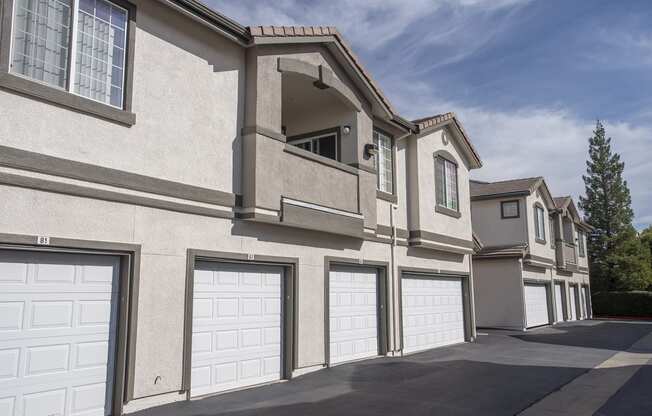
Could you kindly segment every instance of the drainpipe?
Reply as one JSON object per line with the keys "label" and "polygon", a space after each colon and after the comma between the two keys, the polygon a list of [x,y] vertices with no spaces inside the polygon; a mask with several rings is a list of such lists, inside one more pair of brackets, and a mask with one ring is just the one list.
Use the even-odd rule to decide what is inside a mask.
{"label": "drainpipe", "polygon": [[397,244],[397,233],[394,218],[394,211],[398,209],[398,205],[391,203],[389,208],[391,233],[390,256],[390,267],[391,271],[390,284],[392,294],[391,299],[392,309],[391,318],[392,326],[391,349],[394,355],[398,354],[397,339],[397,330],[396,332],[397,325],[396,321],[397,311],[396,306],[398,293],[398,289],[396,285],[397,281],[397,276],[395,254],[395,248]]}

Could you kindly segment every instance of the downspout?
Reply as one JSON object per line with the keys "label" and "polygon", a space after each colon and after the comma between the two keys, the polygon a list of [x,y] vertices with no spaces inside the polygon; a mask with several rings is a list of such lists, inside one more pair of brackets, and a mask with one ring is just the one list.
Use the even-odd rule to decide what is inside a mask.
{"label": "downspout", "polygon": [[392,309],[391,318],[392,324],[392,340],[391,345],[392,355],[398,355],[397,340],[397,321],[396,323],[397,310],[396,306],[398,293],[397,282],[397,275],[395,253],[395,248],[397,244],[397,233],[394,218],[394,211],[398,209],[398,205],[394,204],[390,204],[389,208],[391,233],[390,253],[391,285],[392,297],[391,295],[392,303]]}

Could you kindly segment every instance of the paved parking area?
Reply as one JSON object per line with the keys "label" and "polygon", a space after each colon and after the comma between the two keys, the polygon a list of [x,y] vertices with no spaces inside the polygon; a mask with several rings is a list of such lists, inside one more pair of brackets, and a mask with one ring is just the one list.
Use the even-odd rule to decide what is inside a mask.
{"label": "paved parking area", "polygon": [[[599,415],[652,414],[652,400],[649,392],[652,388],[652,363],[635,369],[627,376],[622,376],[625,365],[619,366],[616,354],[637,347],[641,353],[652,353],[652,324],[594,321],[582,321],[542,328],[527,332],[482,331],[477,342],[442,348],[401,358],[381,358],[343,365],[309,374],[290,381],[186,402],[181,402],[135,413],[139,416],[171,416],[320,415],[373,415],[382,414],[421,415],[513,415],[525,411],[529,414],[550,414],[539,410],[547,396],[555,394],[574,399],[573,381],[589,378],[600,383],[617,380],[618,386],[605,402],[587,404],[584,409],[594,407]],[[595,369],[610,359],[616,363]],[[635,352],[625,354],[636,357]]]}

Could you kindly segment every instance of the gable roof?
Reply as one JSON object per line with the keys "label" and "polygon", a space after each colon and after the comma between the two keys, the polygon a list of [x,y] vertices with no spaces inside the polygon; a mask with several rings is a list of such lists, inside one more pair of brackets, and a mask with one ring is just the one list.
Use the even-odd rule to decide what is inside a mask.
{"label": "gable roof", "polygon": [[259,44],[274,43],[285,43],[310,42],[325,43],[335,47],[355,71],[360,81],[367,86],[387,114],[389,119],[401,128],[415,134],[423,132],[430,128],[436,128],[447,123],[454,123],[462,138],[472,160],[472,167],[479,168],[482,164],[478,153],[472,144],[466,132],[454,113],[446,113],[416,120],[411,122],[400,116],[384,93],[341,34],[334,26],[257,26],[245,27],[233,20],[215,11],[198,0],[169,0],[164,3],[172,7],[246,47]]}
{"label": "gable roof", "polygon": [[364,67],[359,59],[355,54],[350,46],[336,28],[332,26],[251,26],[248,29],[254,43],[257,43],[257,39],[275,39],[280,42],[289,41],[289,38],[300,38],[303,40],[311,40],[308,38],[314,38],[320,42],[328,43],[329,42],[337,44],[343,53],[351,62],[358,72],[361,77],[368,85],[386,108],[390,114],[397,114],[389,100],[384,94],[369,72]]}
{"label": "gable roof", "polygon": [[424,118],[416,119],[411,122],[417,127],[417,134],[426,134],[430,131],[434,130],[445,125],[451,124],[455,126],[457,130],[464,142],[464,146],[468,152],[472,163],[472,168],[479,168],[482,166],[482,162],[477,151],[473,145],[468,135],[454,112],[446,112],[448,113],[439,114]]}
{"label": "gable roof", "polygon": [[562,209],[566,208],[571,201],[571,197],[569,196],[565,196],[561,197],[555,197],[553,198],[555,205],[556,209]]}
{"label": "gable roof", "polygon": [[474,200],[500,198],[499,197],[519,196],[528,195],[535,191],[543,181],[543,177],[528,178],[516,179],[492,182],[485,182],[474,180],[470,180],[470,185],[471,199]]}

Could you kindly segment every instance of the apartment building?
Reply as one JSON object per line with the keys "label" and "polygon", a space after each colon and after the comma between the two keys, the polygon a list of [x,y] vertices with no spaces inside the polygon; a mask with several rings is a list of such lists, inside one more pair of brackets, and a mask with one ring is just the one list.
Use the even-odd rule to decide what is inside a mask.
{"label": "apartment building", "polygon": [[458,117],[450,113],[409,121],[399,116],[339,33],[332,27],[244,27],[194,0],[5,0],[0,3],[0,379],[0,415],[45,414],[121,414],[169,402],[277,381],[352,360],[404,354],[475,339],[471,254],[473,250],[469,172],[482,164]]}
{"label": "apartment building", "polygon": [[592,228],[582,220],[571,197],[554,198],[542,177],[493,182],[471,181],[471,201],[474,233],[480,246],[473,258],[474,288],[477,326],[523,330],[562,321],[591,318],[590,282],[586,248],[586,235]]}

